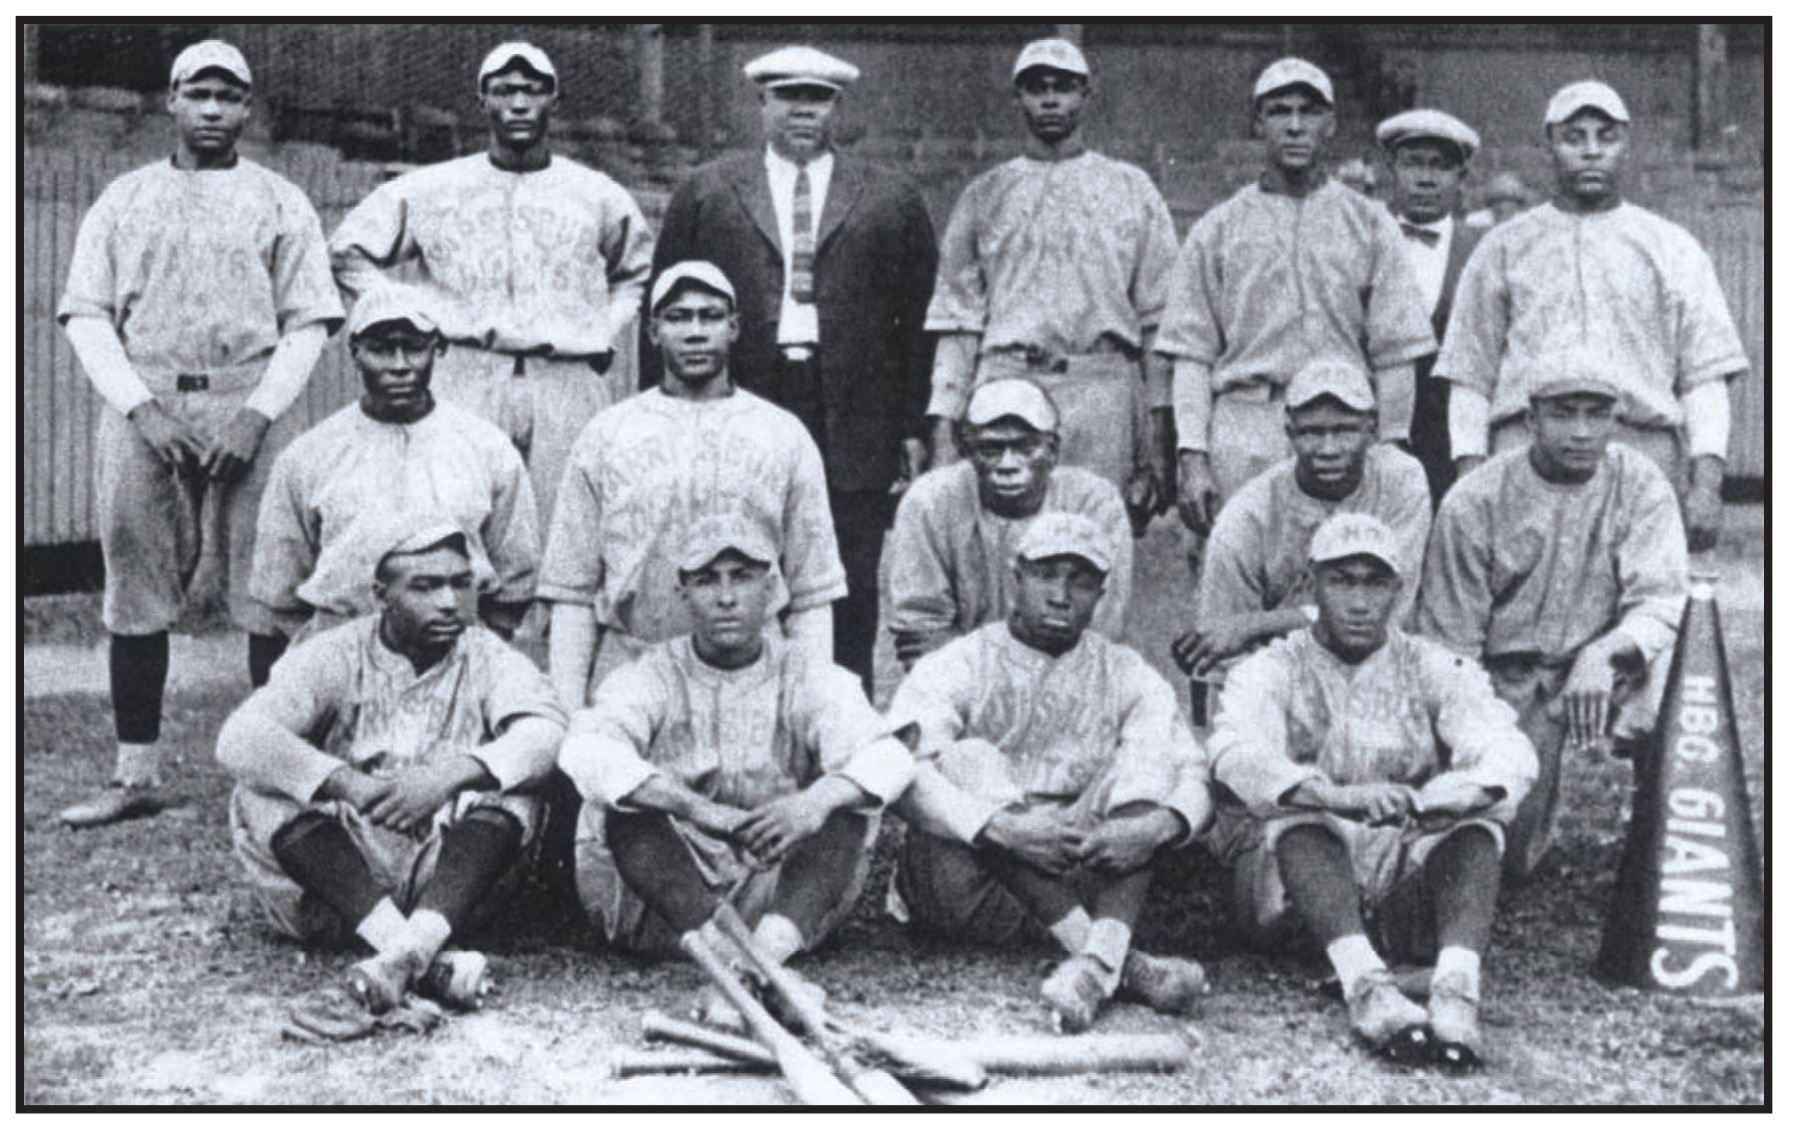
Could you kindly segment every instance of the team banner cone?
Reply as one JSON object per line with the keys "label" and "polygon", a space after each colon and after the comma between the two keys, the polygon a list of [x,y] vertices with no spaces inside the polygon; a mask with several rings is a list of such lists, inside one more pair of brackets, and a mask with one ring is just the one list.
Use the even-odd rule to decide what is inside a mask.
{"label": "team banner cone", "polygon": [[1637,762],[1633,814],[1597,964],[1600,976],[1653,991],[1690,996],[1718,996],[1764,992],[1764,911],[1761,855],[1754,832],[1715,593],[1716,575],[1695,574],[1652,743]]}

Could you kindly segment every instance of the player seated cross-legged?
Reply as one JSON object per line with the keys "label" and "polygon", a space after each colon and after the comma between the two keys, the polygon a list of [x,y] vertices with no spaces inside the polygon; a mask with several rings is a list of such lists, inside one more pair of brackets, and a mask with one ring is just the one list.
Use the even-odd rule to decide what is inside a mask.
{"label": "player seated cross-legged", "polygon": [[[700,928],[723,955],[737,952],[709,922],[721,898],[731,894],[762,952],[780,963],[818,945],[852,908],[865,877],[880,810],[910,784],[914,763],[847,670],[813,660],[803,644],[780,637],[768,621],[779,581],[773,540],[751,516],[720,514],[704,518],[688,533],[673,572],[694,631],[657,645],[604,680],[589,708],[576,714],[559,761],[584,798],[575,844],[577,890],[589,915],[612,944],[640,954],[676,954],[681,933]],[[720,998],[709,996],[699,1009],[704,1019],[725,1025],[740,1022]]]}
{"label": "player seated cross-legged", "polygon": [[1087,517],[1059,512],[1036,517],[1015,551],[1014,594],[1008,620],[985,626],[922,658],[899,688],[887,717],[900,734],[916,727],[917,779],[895,810],[909,823],[895,888],[912,922],[942,935],[994,945],[1013,944],[1035,929],[1045,930],[1070,955],[1043,984],[1040,992],[1063,1031],[1090,1028],[1105,1000],[1120,994],[1167,1012],[1186,1012],[1204,989],[1204,971],[1192,961],[1147,956],[1131,947],[1133,927],[1143,907],[1156,853],[1203,829],[1211,815],[1202,750],[1180,718],[1174,691],[1137,653],[1088,630],[1111,568],[1111,538]]}
{"label": "player seated cross-legged", "polygon": [[[1309,550],[1319,619],[1244,660],[1228,677],[1211,743],[1214,779],[1225,791],[1210,846],[1233,867],[1234,912],[1243,935],[1268,949],[1301,936],[1323,946],[1341,981],[1353,1028],[1373,1049],[1398,1059],[1468,1068],[1482,1057],[1477,1019],[1481,959],[1495,914],[1505,829],[1537,775],[1534,751],[1481,668],[1442,647],[1387,626],[1403,587],[1397,539],[1373,516],[1342,512],[1320,526]],[[1405,997],[1383,956],[1434,963],[1427,1010]]]}
{"label": "player seated cross-legged", "polygon": [[475,624],[475,582],[466,535],[448,519],[422,518],[392,537],[374,570],[378,612],[318,635],[294,648],[274,667],[270,681],[232,714],[219,734],[218,759],[238,779],[229,810],[236,850],[277,929],[296,938],[318,938],[350,927],[376,954],[351,966],[344,981],[313,994],[295,1010],[287,1031],[299,1040],[343,1040],[365,1035],[384,1022],[426,1025],[437,1013],[408,993],[414,989],[461,1007],[477,1004],[486,962],[477,952],[444,949],[522,863],[540,828],[544,806],[528,792],[551,771],[566,722],[547,677],[494,633]]}

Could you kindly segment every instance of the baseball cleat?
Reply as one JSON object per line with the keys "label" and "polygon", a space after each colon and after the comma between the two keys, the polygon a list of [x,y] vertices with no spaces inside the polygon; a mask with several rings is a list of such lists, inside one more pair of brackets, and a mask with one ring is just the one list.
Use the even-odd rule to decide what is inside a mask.
{"label": "baseball cleat", "polygon": [[1104,971],[1096,957],[1083,953],[1074,955],[1060,963],[1041,985],[1040,996],[1053,1015],[1056,1027],[1060,1032],[1072,1034],[1083,1032],[1092,1026],[1100,1008],[1108,996],[1105,986]]}
{"label": "baseball cleat", "polygon": [[108,785],[105,791],[88,800],[68,807],[60,811],[58,820],[72,828],[95,827],[141,817],[151,816],[161,811],[165,804],[152,785],[128,785],[114,781]]}
{"label": "baseball cleat", "polygon": [[1428,1010],[1437,1063],[1452,1071],[1468,1072],[1478,1069],[1483,1064],[1482,1041],[1477,1017],[1479,1002],[1470,982],[1463,974],[1449,974],[1437,979],[1432,989]]}
{"label": "baseball cleat", "polygon": [[438,953],[416,984],[419,993],[458,1009],[471,1010],[479,1008],[484,998],[491,990],[493,985],[486,956],[480,952],[467,950],[443,950]]}
{"label": "baseball cleat", "polygon": [[1131,949],[1126,958],[1117,995],[1119,999],[1140,1002],[1161,1013],[1179,1015],[1190,1013],[1196,1008],[1199,998],[1210,990],[1204,969],[1198,962],[1184,959],[1151,955]]}
{"label": "baseball cleat", "polygon": [[1357,1035],[1381,1055],[1405,1064],[1425,1063],[1432,1058],[1433,1050],[1429,1028],[1430,1013],[1402,995],[1390,970],[1380,969],[1361,977],[1346,997],[1351,1023]]}
{"label": "baseball cleat", "polygon": [[350,991],[375,1015],[383,1014],[399,1005],[420,975],[423,961],[420,955],[407,951],[393,953],[377,954],[350,967],[345,982]]}

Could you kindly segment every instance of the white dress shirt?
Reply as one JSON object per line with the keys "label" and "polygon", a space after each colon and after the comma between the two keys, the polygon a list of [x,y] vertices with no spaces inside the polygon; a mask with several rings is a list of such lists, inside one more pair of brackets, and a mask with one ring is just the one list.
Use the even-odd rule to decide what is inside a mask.
{"label": "white dress shirt", "polygon": [[1426,304],[1426,314],[1432,315],[1439,302],[1446,276],[1450,247],[1454,232],[1454,220],[1450,215],[1432,223],[1420,223],[1400,218],[1400,224],[1407,227],[1415,227],[1438,233],[1440,238],[1433,247],[1406,234],[1405,243],[1408,258]]}
{"label": "white dress shirt", "polygon": [[[791,285],[793,248],[791,238],[795,188],[799,165],[777,154],[771,147],[766,152],[765,160],[781,244],[785,276],[777,338],[780,345],[818,344],[819,338],[817,310],[814,303],[797,303],[792,296]],[[811,194],[811,226],[814,239],[819,229],[834,167],[833,154],[827,151],[807,164]]]}

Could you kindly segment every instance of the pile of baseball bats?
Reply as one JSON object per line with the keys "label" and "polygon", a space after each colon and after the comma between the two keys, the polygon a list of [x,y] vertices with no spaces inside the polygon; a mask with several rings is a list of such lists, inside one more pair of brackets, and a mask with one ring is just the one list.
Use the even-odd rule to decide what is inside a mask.
{"label": "pile of baseball bats", "polygon": [[613,1064],[618,1077],[664,1074],[780,1074],[802,1104],[817,1106],[909,1106],[983,1088],[990,1075],[1064,1075],[1094,1072],[1173,1071],[1185,1065],[1192,1052],[1191,1040],[1183,1033],[1016,1037],[958,1040],[893,1036],[848,1025],[828,1015],[799,978],[761,950],[730,900],[724,900],[713,921],[740,952],[794,1027],[788,1030],[697,930],[685,934],[680,945],[747,1022],[748,1037],[649,1011],[643,1018],[644,1038],[674,1047],[623,1052]]}

